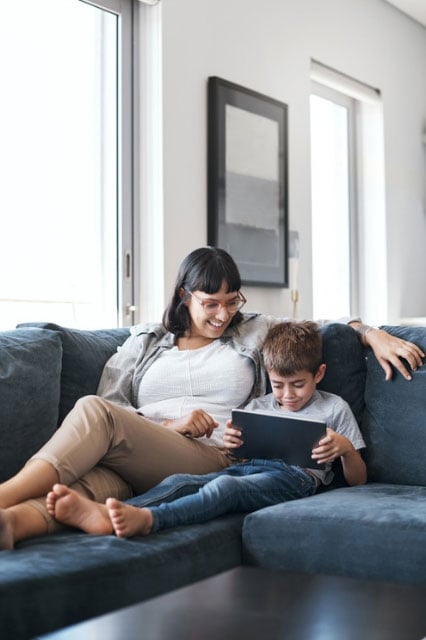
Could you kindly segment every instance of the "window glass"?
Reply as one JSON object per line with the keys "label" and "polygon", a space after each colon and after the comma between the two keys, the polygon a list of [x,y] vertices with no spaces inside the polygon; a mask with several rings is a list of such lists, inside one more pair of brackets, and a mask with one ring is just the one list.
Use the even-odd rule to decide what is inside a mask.
{"label": "window glass", "polygon": [[1,216],[0,255],[0,329],[9,329],[24,321],[52,321],[70,326],[91,327],[114,326],[118,324],[119,276],[119,213],[118,108],[118,16],[78,0],[20,0],[4,4],[0,24],[0,75],[2,79],[2,99],[0,103],[0,206]]}
{"label": "window glass", "polygon": [[351,314],[351,296],[350,195],[350,186],[349,111],[348,107],[318,95],[311,95],[311,161],[312,195],[313,307],[314,318],[331,318]]}

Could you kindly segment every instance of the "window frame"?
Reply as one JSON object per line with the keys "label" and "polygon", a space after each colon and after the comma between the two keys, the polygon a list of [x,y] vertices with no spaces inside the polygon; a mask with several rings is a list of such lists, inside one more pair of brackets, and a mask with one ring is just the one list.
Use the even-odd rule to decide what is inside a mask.
{"label": "window frame", "polygon": [[357,189],[358,182],[357,167],[357,132],[358,108],[356,98],[312,79],[310,95],[315,95],[328,100],[347,109],[348,121],[347,119],[348,129],[347,145],[348,151],[348,217],[349,239],[349,315],[356,315],[359,310],[359,265],[360,261],[359,248],[359,225]]}
{"label": "window frame", "polygon": [[117,72],[117,101],[118,133],[117,148],[118,152],[117,165],[117,209],[118,213],[117,254],[117,322],[118,326],[128,326],[135,324],[139,305],[138,297],[139,287],[136,281],[137,263],[135,238],[137,230],[136,213],[138,209],[136,198],[135,178],[137,152],[135,143],[136,109],[135,97],[137,93],[135,85],[137,81],[135,48],[137,23],[136,8],[132,0],[79,0],[118,16],[117,33],[118,49],[117,53],[118,67]]}
{"label": "window frame", "polygon": [[[73,241],[86,240],[84,257],[92,257],[80,271],[79,278],[83,285],[87,273],[87,285],[81,300],[72,295],[60,301],[52,288],[51,296],[42,289],[33,295],[24,288],[12,290],[14,279],[9,277],[9,288],[1,293],[0,304],[6,309],[1,328],[8,330],[23,320],[23,313],[51,314],[50,321],[70,323],[81,328],[87,328],[104,321],[110,326],[123,326],[135,324],[138,313],[140,293],[139,282],[139,194],[138,165],[139,139],[138,122],[140,118],[138,102],[140,79],[138,69],[140,17],[139,3],[133,0],[61,0],[58,9],[71,10],[71,16],[92,13],[96,26],[93,36],[88,42],[90,51],[81,50],[80,63],[86,65],[86,55],[95,55],[95,59],[87,60],[87,68],[91,71],[90,62],[98,64],[95,75],[89,81],[87,96],[92,87],[96,95],[95,118],[91,119],[90,113],[77,130],[82,133],[86,124],[95,137],[88,152],[95,171],[89,178],[93,189],[94,202],[89,211],[83,209],[90,220],[88,230],[96,229],[96,235],[88,236],[83,228],[73,225],[78,234]],[[71,83],[78,75],[74,75],[69,82],[65,72],[61,77],[77,96],[82,84],[73,87]],[[45,132],[46,140],[57,131],[48,123],[38,129]],[[64,179],[62,189],[67,189],[71,179],[70,172],[61,172]],[[94,313],[78,313],[84,302],[88,302]],[[73,223],[74,213],[66,211],[62,221]],[[49,282],[49,275],[44,272],[37,282]],[[21,45],[22,57],[29,55],[30,49]],[[60,238],[51,237],[57,248],[61,246]],[[9,245],[13,248],[16,236],[11,233]],[[50,14],[47,2],[43,20]],[[40,94],[41,100],[50,98],[45,92]],[[19,110],[17,114],[14,126],[18,124]],[[96,155],[90,156],[92,146]],[[85,219],[81,218],[79,224],[85,224]],[[109,150],[106,157],[102,148]],[[63,258],[55,254],[56,261]],[[94,221],[90,216],[93,211],[95,216]],[[107,142],[101,146],[98,140]],[[62,272],[57,269],[59,279]],[[66,304],[71,311],[64,310]],[[15,70],[12,62],[11,73]],[[87,4],[86,9],[79,4]],[[92,290],[90,283],[93,275]],[[69,258],[67,264],[73,264]]]}

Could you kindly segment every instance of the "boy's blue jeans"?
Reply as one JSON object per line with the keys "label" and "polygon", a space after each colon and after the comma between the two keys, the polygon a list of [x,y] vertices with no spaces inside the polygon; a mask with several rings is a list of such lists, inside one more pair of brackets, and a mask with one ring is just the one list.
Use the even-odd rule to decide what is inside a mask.
{"label": "boy's blue jeans", "polygon": [[153,516],[153,532],[177,526],[205,522],[221,515],[231,512],[251,512],[264,507],[282,502],[314,495],[316,488],[316,483],[313,477],[299,467],[289,465],[279,460],[253,459],[247,462],[236,464],[220,471],[202,475],[178,474],[170,476],[143,495],[131,499],[126,502],[138,507],[149,507]]}

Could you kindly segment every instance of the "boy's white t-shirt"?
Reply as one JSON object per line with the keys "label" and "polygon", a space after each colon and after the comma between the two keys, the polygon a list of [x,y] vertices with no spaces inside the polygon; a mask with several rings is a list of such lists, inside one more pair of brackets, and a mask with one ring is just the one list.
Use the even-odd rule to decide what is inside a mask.
{"label": "boy's white t-shirt", "polygon": [[[279,406],[272,393],[266,395],[253,400],[244,408],[253,411],[273,411],[282,414],[295,415],[315,419],[319,419],[325,421],[327,426],[350,440],[355,449],[360,449],[366,446],[355,418],[347,402],[340,397],[334,394],[322,391],[316,389],[310,401],[300,410],[296,412],[285,411]],[[325,463],[325,469],[322,470],[315,468],[315,462],[313,459],[313,467],[308,469],[325,485],[330,484],[334,476],[331,463]]]}

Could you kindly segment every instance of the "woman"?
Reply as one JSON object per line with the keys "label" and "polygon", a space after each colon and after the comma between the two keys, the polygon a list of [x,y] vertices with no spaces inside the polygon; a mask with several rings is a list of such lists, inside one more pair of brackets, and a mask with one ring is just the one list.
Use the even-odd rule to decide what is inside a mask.
{"label": "woman", "polygon": [[[233,259],[222,249],[204,247],[194,251],[185,258],[179,270],[172,298],[164,314],[162,324],[138,325],[117,353],[107,362],[102,375],[97,395],[81,398],[53,436],[30,460],[17,475],[0,485],[0,548],[12,548],[17,540],[54,531],[59,526],[47,511],[44,497],[54,484],[70,485],[81,495],[101,503],[111,496],[122,500],[146,491],[167,476],[176,473],[203,474],[225,468],[231,464],[220,435],[233,408],[244,406],[251,399],[266,392],[266,376],[261,364],[260,349],[268,329],[280,319],[258,314],[242,314],[241,310],[246,301],[241,291],[240,273]],[[398,357],[403,356],[413,370],[420,366],[424,355],[419,347],[354,321],[353,326],[363,333],[362,342],[371,346],[389,378],[392,364],[410,378]]]}

